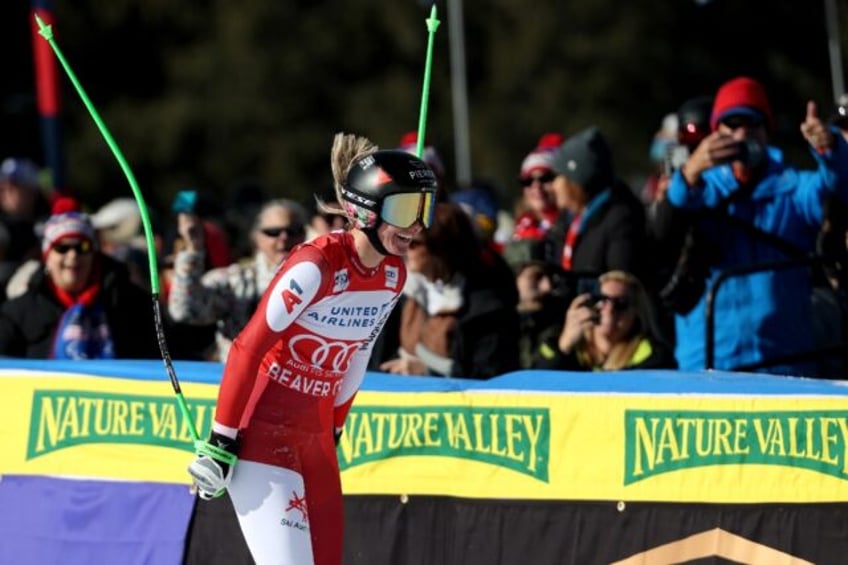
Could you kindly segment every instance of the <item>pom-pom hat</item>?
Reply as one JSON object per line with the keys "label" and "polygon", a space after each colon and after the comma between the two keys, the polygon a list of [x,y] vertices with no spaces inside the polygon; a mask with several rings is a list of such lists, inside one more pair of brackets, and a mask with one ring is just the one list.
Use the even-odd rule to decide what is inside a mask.
{"label": "pom-pom hat", "polygon": [[553,156],[555,152],[562,144],[564,140],[564,136],[558,133],[545,133],[540,138],[535,148],[526,156],[522,162],[520,170],[520,178],[526,178],[536,171],[552,171],[552,166]]}
{"label": "pom-pom hat", "polygon": [[67,238],[77,238],[90,240],[96,249],[97,242],[93,226],[88,216],[78,212],[66,212],[53,215],[48,219],[43,228],[42,247],[42,254],[45,255],[60,241]]}

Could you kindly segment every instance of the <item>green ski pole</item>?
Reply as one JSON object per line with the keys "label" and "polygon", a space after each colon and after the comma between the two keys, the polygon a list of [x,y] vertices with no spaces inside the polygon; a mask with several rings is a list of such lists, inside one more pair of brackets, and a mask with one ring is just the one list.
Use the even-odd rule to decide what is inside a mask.
{"label": "green ski pole", "polygon": [[36,14],[35,19],[39,28],[38,32],[49,44],[97,126],[119,164],[129,183],[140,211],[144,230],[148,255],[154,317],[158,343],[164,364],[181,412],[187,424],[196,449],[206,443],[200,439],[181,389],[167,346],[159,297],[160,289],[156,249],[152,227],[146,203],[136,181],[135,176],[117,144],[68,63],[53,37],[52,26],[48,25]]}
{"label": "green ski pole", "polygon": [[434,2],[431,8],[430,15],[426,21],[426,25],[428,30],[428,41],[424,73],[418,128],[416,155],[418,158],[422,158],[424,149],[424,141],[426,133],[426,126],[429,98],[429,89],[431,77],[432,56],[435,34],[439,26],[440,22],[437,18],[437,8]]}

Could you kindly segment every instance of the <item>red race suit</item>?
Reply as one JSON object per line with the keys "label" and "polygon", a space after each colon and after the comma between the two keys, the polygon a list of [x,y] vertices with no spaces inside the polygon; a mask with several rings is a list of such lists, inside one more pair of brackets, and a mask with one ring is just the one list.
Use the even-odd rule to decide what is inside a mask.
{"label": "red race suit", "polygon": [[[361,264],[350,232],[333,232],[296,247],[287,258],[265,292],[253,316],[233,343],[224,371],[215,416],[216,426],[240,429],[240,461],[251,461],[291,470],[303,475],[306,508],[298,507],[309,527],[315,564],[341,564],[343,508],[338,464],[333,431],[340,431],[366,371],[373,344],[398,299],[407,275],[402,258],[389,255],[373,270]],[[304,493],[292,493],[296,499]]]}

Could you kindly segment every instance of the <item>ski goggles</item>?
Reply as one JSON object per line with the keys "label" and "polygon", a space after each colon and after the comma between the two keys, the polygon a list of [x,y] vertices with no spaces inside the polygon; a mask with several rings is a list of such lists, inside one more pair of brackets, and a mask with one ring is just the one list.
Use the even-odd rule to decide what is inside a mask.
{"label": "ski goggles", "polygon": [[408,193],[392,194],[385,197],[382,202],[380,217],[383,221],[396,227],[404,229],[412,226],[419,220],[426,229],[431,226],[434,214],[435,192],[418,192],[416,193]]}

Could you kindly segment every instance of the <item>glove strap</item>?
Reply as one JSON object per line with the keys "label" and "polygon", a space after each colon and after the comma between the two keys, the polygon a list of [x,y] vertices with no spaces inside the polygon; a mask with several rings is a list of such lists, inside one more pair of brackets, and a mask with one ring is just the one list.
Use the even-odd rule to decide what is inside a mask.
{"label": "glove strap", "polygon": [[231,466],[237,462],[237,456],[233,453],[227,450],[212,444],[208,441],[204,440],[198,440],[194,442],[195,452],[199,455],[204,455],[213,459]]}

